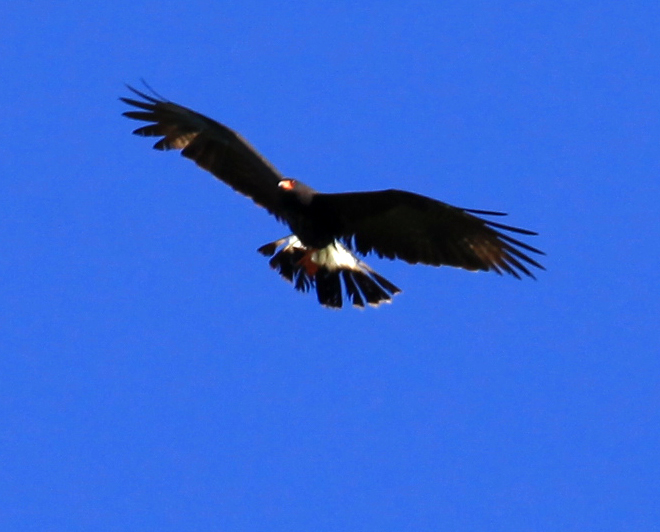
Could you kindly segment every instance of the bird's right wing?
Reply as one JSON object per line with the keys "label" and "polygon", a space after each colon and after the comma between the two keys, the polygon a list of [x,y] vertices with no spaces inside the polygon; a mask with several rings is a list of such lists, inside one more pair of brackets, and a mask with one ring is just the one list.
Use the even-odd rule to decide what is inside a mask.
{"label": "bird's right wing", "polygon": [[505,272],[519,278],[521,274],[535,277],[525,264],[544,269],[541,265],[526,253],[544,254],[539,250],[508,235],[504,231],[525,235],[536,235],[534,232],[493,222],[475,215],[501,215],[501,213],[463,209],[420,195],[400,190],[384,190],[381,191],[332,194],[319,194],[314,200],[319,207],[333,213],[338,221],[336,233],[349,247],[364,255],[372,252],[391,259],[399,258],[413,264],[419,263],[437,266],[446,265],[472,270]]}
{"label": "bird's right wing", "polygon": [[143,99],[119,98],[124,102],[138,109],[122,113],[126,117],[151,123],[133,131],[134,134],[147,137],[162,137],[153,147],[159,150],[181,149],[182,155],[192,160],[237,191],[247,196],[279,218],[281,213],[278,183],[283,176],[239,134],[227,127],[196,112],[174,103],[147,95],[129,86],[128,88]]}

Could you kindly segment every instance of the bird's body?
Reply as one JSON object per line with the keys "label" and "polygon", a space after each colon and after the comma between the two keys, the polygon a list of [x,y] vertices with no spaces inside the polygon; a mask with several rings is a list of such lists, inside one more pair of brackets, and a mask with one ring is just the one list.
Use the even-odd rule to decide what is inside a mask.
{"label": "bird's body", "polygon": [[400,290],[355,256],[353,251],[365,255],[374,251],[378,256],[437,266],[448,265],[471,270],[489,270],[508,273],[518,278],[522,274],[533,277],[526,264],[543,269],[541,265],[523,252],[543,253],[501,231],[528,235],[536,233],[486,220],[475,215],[502,215],[495,212],[461,209],[427,197],[401,190],[323,194],[297,180],[285,178],[241,136],[225,126],[191,110],[168,101],[150,96],[131,88],[142,100],[122,98],[124,102],[141,110],[124,112],[124,116],[151,123],[134,131],[137,135],[162,137],[153,147],[161,150],[176,149],[240,193],[245,194],[289,226],[294,234],[263,246],[258,251],[270,257],[270,265],[303,292],[315,287],[320,304],[331,307],[342,307],[344,292],[354,306],[364,307],[365,302],[375,306],[388,301]]}

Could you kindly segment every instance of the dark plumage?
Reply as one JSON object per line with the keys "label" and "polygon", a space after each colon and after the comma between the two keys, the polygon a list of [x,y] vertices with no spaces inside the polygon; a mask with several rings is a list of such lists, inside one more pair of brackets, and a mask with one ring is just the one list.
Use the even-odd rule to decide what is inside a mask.
{"label": "dark plumage", "polygon": [[534,232],[497,223],[476,215],[503,216],[498,212],[461,209],[427,197],[400,190],[323,194],[296,180],[285,178],[239,134],[219,123],[180,105],[148,95],[129,87],[141,100],[120,98],[126,103],[138,109],[123,113],[126,117],[150,123],[133,131],[140,136],[161,137],[153,147],[160,150],[176,149],[237,191],[251,198],[290,227],[294,234],[258,248],[261,253],[271,257],[270,265],[299,290],[307,291],[315,287],[320,304],[332,307],[342,307],[342,289],[353,305],[360,307],[388,302],[400,290],[356,257],[352,251],[365,255],[373,252],[379,256],[436,266],[447,265],[466,269],[507,273],[519,278],[523,275],[534,277],[529,267],[544,268],[528,253],[543,254],[539,250],[506,234],[536,235]]}

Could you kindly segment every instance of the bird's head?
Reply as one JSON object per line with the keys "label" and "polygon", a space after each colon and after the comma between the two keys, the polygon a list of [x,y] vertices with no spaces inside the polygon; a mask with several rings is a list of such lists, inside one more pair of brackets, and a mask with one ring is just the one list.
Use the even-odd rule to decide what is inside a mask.
{"label": "bird's head", "polygon": [[286,178],[279,181],[278,186],[284,190],[289,191],[291,191],[295,189],[297,183],[295,179],[287,178]]}
{"label": "bird's head", "polygon": [[306,204],[310,204],[313,198],[317,193],[315,190],[298,180],[290,178],[286,178],[278,181],[278,187],[289,197],[295,197],[297,201]]}

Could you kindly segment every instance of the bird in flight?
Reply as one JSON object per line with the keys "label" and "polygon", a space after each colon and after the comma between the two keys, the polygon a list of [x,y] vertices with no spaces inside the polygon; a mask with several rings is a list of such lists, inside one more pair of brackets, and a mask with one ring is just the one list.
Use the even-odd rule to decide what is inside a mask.
{"label": "bird in flight", "polygon": [[376,191],[322,194],[298,180],[285,177],[240,135],[226,126],[194,111],[159,97],[149,95],[127,86],[140,99],[120,98],[135,109],[122,113],[125,117],[149,123],[133,131],[135,135],[160,138],[153,147],[158,150],[177,150],[238,192],[247,196],[289,226],[293,234],[262,246],[257,251],[270,258],[270,265],[299,290],[305,292],[315,288],[319,303],[327,307],[341,308],[345,297],[355,307],[376,306],[389,301],[401,290],[358,258],[373,252],[378,256],[435,266],[447,265],[473,271],[493,271],[499,274],[506,273],[520,279],[522,275],[534,278],[530,267],[545,269],[529,255],[544,253],[506,233],[537,235],[531,231],[497,223],[480,216],[503,216],[504,213],[460,208],[415,193],[393,189]]}

